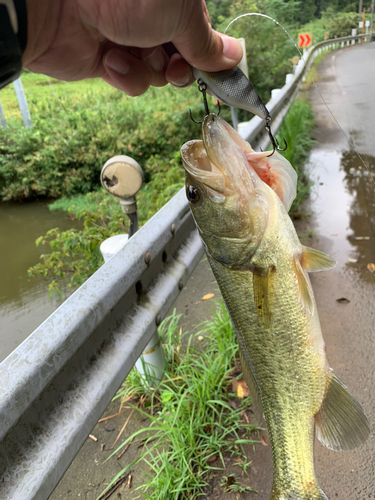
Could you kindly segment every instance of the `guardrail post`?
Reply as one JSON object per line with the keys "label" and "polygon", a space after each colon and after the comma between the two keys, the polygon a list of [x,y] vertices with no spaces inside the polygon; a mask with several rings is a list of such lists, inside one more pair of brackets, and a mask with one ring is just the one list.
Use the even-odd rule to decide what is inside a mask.
{"label": "guardrail post", "polygon": [[293,81],[294,75],[295,74],[287,74],[286,77],[285,83],[288,84],[292,81]]}
{"label": "guardrail post", "polygon": [[[142,354],[136,362],[135,365],[141,376],[145,386],[154,387],[163,379],[166,365],[163,349],[159,337],[158,331],[156,331],[146,346]],[[104,261],[107,262],[126,245],[129,239],[129,235],[124,234],[113,236],[102,242],[100,248]]]}
{"label": "guardrail post", "polygon": [[21,80],[22,79],[18,78],[13,83],[16,93],[20,109],[25,127],[28,128],[32,126],[30,114],[28,107]]}

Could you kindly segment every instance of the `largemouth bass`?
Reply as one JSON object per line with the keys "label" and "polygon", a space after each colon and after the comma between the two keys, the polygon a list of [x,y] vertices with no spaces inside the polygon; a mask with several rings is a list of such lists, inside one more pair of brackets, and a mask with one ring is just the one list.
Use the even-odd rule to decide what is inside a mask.
{"label": "largemouth bass", "polygon": [[181,154],[186,174],[186,194],[209,261],[236,330],[244,376],[252,396],[254,412],[260,424],[264,413],[268,429],[273,459],[273,481],[270,500],[304,500],[327,499],[326,494],[321,490],[315,477],[313,459],[314,429],[319,440],[334,451],[349,450],[363,443],[370,433],[369,423],[360,405],[348,391],[344,384],[334,375],[328,364],[317,311],[308,272],[329,269],[335,265],[335,261],[323,253],[304,246],[300,242],[288,213],[296,192],[297,175],[289,163],[277,153],[270,159],[269,152],[255,152],[234,129],[216,115],[210,113],[202,124],[203,141],[190,141],[182,147]]}

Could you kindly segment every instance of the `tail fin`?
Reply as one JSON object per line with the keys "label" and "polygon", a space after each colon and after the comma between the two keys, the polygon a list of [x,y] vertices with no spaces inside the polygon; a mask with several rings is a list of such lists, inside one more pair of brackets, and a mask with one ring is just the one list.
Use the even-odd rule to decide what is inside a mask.
{"label": "tail fin", "polygon": [[321,443],[330,449],[336,451],[348,451],[364,443],[368,437],[371,431],[370,426],[361,406],[353,396],[349,392],[344,384],[334,375],[332,375],[327,392],[326,396],[321,408],[315,418],[316,430],[316,434]]}

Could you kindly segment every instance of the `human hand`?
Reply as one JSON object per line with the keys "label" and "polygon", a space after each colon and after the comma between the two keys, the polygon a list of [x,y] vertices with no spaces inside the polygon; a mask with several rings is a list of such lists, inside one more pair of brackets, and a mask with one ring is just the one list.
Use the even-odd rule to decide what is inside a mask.
{"label": "human hand", "polygon": [[212,30],[204,0],[26,0],[28,11],[28,43],[23,58],[24,66],[33,71],[43,73],[56,78],[69,81],[100,77],[111,85],[132,96],[143,94],[151,85],[158,87],[171,83],[179,87],[187,86],[194,81],[191,66],[207,71],[217,71],[234,67],[242,58],[242,48],[238,41]]}

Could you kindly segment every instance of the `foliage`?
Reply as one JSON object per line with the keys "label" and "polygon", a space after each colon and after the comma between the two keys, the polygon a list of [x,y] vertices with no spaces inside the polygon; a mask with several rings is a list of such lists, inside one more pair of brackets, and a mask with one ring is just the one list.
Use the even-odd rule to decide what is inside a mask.
{"label": "foliage", "polygon": [[[239,400],[231,391],[231,383],[236,373],[238,347],[231,321],[223,304],[218,309],[213,320],[202,325],[202,330],[194,336],[182,332],[178,325],[180,316],[175,314],[163,321],[159,329],[168,368],[163,381],[155,390],[145,388],[138,372],[133,369],[115,398],[120,399],[120,409],[131,401],[148,422],[145,427],[126,439],[112,455],[118,455],[119,451],[131,441],[145,441],[142,454],[115,477],[112,482],[132,468],[136,463],[143,461],[147,466],[149,481],[138,488],[145,498],[156,500],[171,500],[194,499],[202,495],[212,472],[225,469],[224,456],[229,454],[236,459],[246,474],[247,464],[243,445],[254,443],[250,433],[257,427],[245,422],[244,412],[249,408],[250,398]],[[204,349],[197,349],[197,335],[204,336]]]}
{"label": "foliage", "polygon": [[329,7],[323,14],[321,18],[304,26],[304,30],[313,34],[313,43],[315,43],[324,40],[325,34],[328,33],[329,38],[336,38],[350,35],[352,29],[358,27],[358,22],[361,18],[356,12],[336,12],[333,8]]}
{"label": "foliage", "polygon": [[[183,142],[199,134],[199,128],[190,121],[187,112],[189,106],[201,99],[195,88],[181,90],[172,88],[152,89],[146,95],[135,99],[124,96],[120,91],[100,87],[78,94],[66,94],[61,92],[56,100],[47,94],[37,100],[31,100],[30,107],[34,126],[28,130],[17,126],[17,120],[10,120],[8,129],[0,130],[0,199],[4,201],[46,197],[53,198],[88,192],[98,187],[100,170],[107,159],[114,155],[127,153],[140,163],[145,172],[147,182],[155,158],[165,166]],[[203,105],[194,106],[196,114],[202,113]]]}

